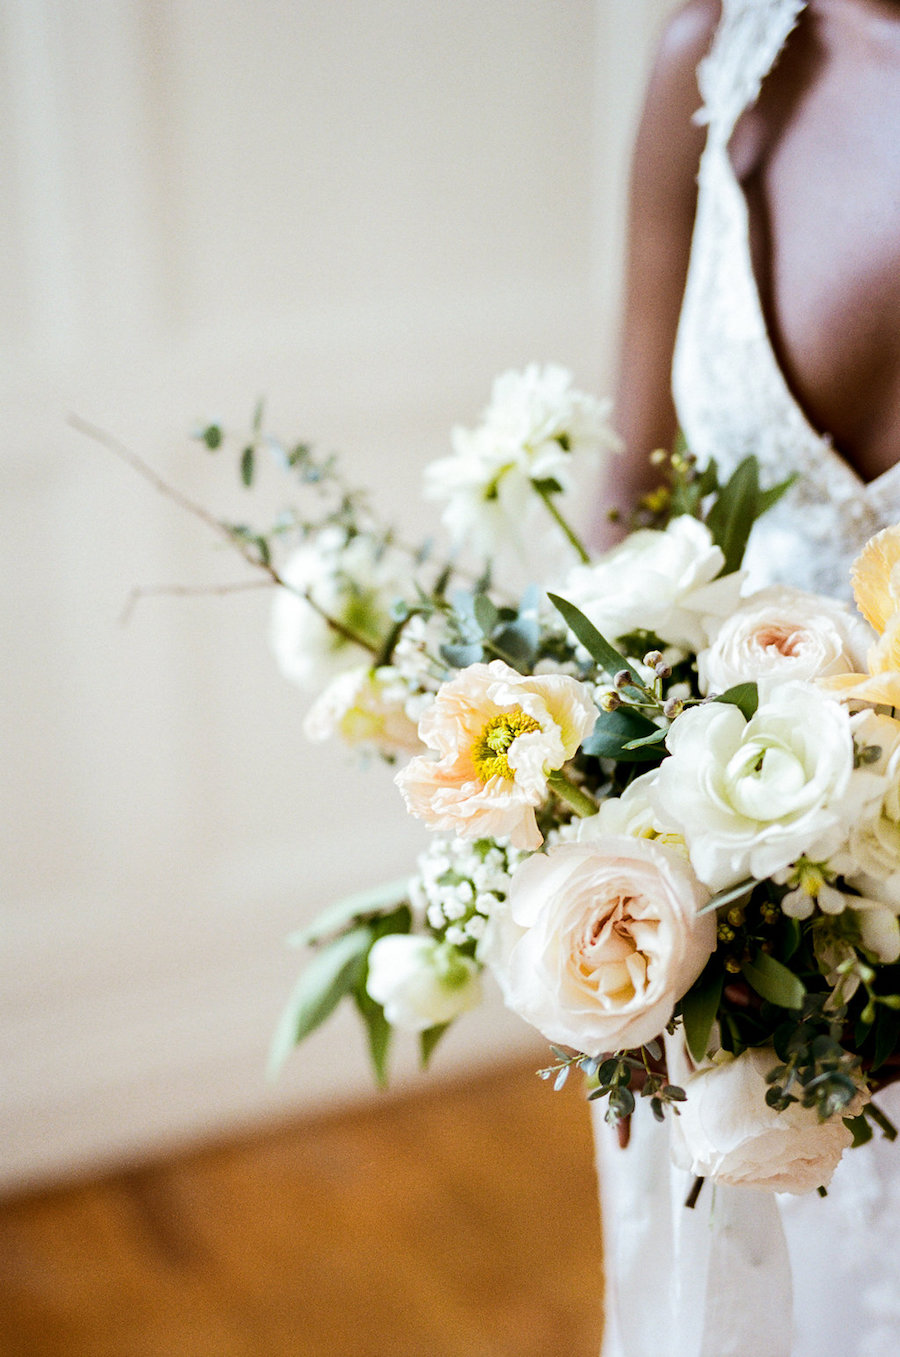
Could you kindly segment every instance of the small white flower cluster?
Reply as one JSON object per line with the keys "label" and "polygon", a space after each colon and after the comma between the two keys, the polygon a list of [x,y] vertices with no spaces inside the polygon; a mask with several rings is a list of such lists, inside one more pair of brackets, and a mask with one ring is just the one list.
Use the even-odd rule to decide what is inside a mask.
{"label": "small white flower cluster", "polygon": [[425,917],[430,927],[456,947],[481,940],[492,909],[505,900],[512,875],[518,865],[528,856],[527,852],[493,842],[464,840],[450,835],[438,835],[418,859],[419,874],[410,881],[409,891],[412,907]]}

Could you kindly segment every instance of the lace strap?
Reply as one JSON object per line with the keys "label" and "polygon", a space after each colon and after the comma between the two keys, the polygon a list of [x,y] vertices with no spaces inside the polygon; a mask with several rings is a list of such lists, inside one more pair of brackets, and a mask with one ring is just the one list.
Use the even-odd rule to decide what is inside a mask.
{"label": "lace strap", "polygon": [[763,81],[772,68],[807,0],[722,0],[722,16],[709,52],[698,67],[698,83],[704,102],[695,120],[710,126],[710,132],[727,142],[739,117],[757,98]]}

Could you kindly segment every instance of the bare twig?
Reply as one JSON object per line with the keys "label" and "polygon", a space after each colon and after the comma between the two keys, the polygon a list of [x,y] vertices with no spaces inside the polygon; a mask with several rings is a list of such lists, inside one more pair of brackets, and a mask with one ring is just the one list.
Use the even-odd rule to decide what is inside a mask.
{"label": "bare twig", "polygon": [[232,592],[240,588],[260,587],[263,583],[277,585],[305,600],[337,634],[374,654],[378,654],[378,647],[361,637],[337,619],[328,614],[312,597],[309,590],[299,590],[284,579],[268,559],[253,549],[252,543],[247,543],[228,525],[161,477],[142,457],[107,431],[71,412],[68,419],[72,427],[106,448],[144,479],[159,493],[199,520],[219,537],[224,539],[251,567],[264,573],[267,580],[239,585],[214,586],[194,588],[190,586],[157,586],[133,591],[123,611],[123,620],[129,616],[139,598],[146,593],[168,593],[175,594]]}
{"label": "bare twig", "polygon": [[179,597],[200,596],[222,596],[240,592],[275,587],[271,579],[254,579],[237,582],[196,586],[173,584],[165,584],[133,587],[119,617],[119,622],[123,625],[128,622],[136,606],[143,598],[155,596],[175,596]]}

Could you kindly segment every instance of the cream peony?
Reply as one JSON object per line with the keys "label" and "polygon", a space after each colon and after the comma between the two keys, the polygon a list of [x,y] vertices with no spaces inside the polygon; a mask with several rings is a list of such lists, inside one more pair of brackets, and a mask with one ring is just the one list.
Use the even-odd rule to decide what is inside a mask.
{"label": "cream peony", "polygon": [[333,679],[306,714],[303,724],[304,734],[313,742],[324,741],[336,735],[350,746],[392,757],[402,754],[420,752],[422,748],[416,725],[405,712],[410,690],[394,669],[386,666],[374,670],[364,665],[347,671]]}
{"label": "cream peony", "polygon": [[740,683],[764,678],[808,680],[853,672],[861,666],[872,634],[846,604],[786,586],[771,586],[746,598],[715,632],[711,645],[697,655],[700,688],[702,692],[721,692]]}
{"label": "cream peony", "polygon": [[455,831],[461,838],[508,837],[513,847],[535,849],[543,841],[535,819],[535,808],[546,798],[548,775],[569,760],[595,724],[597,713],[589,688],[566,675],[523,676],[501,661],[471,665],[439,689],[434,701],[419,721],[419,737],[440,757],[417,756],[395,777],[410,812],[435,828]]}
{"label": "cream peony", "polygon": [[476,429],[455,428],[452,435],[454,454],[430,464],[425,475],[425,495],[447,501],[443,519],[455,541],[473,543],[495,555],[498,541],[516,533],[534,497],[533,482],[554,482],[564,490],[569,486],[573,456],[616,450],[620,442],[608,426],[609,405],[572,388],[572,374],[561,366],[531,364],[523,372],[511,371],[498,377],[493,385],[490,403]]}
{"label": "cream peony", "polygon": [[420,1031],[449,1022],[478,1005],[482,997],[482,982],[477,963],[447,943],[419,935],[390,934],[375,941],[369,954],[366,988],[370,996],[383,1007],[388,1023],[401,1030]]}
{"label": "cream peony", "polygon": [[804,855],[824,861],[842,842],[844,818],[856,787],[852,785],[854,754],[849,715],[843,707],[811,685],[790,681],[761,688],[759,709],[749,721],[730,703],[709,702],[687,710],[674,721],[666,737],[671,756],[662,763],[651,797],[662,821],[683,833],[696,874],[714,892],[750,877],[765,879]]}
{"label": "cream peony", "polygon": [[[780,1063],[772,1047],[749,1048],[736,1058],[723,1053],[693,1073],[682,1072],[670,1058],[669,1078],[683,1086],[688,1098],[678,1106],[680,1115],[671,1118],[672,1154],[676,1164],[694,1174],[731,1185],[794,1194],[803,1194],[828,1183],[842,1155],[853,1140],[840,1115],[820,1123],[816,1110],[795,1103],[779,1113],[765,1104],[766,1075]],[[861,1093],[847,1115],[857,1115],[869,1096]]]}
{"label": "cream peony", "polygon": [[686,514],[672,519],[664,531],[645,529],[637,531],[592,564],[573,567],[555,593],[574,603],[611,642],[638,629],[652,632],[670,644],[696,651],[706,645],[708,619],[726,616],[738,602],[741,580],[738,574],[718,578],[725,559],[704,523]]}
{"label": "cream peony", "polygon": [[564,843],[527,860],[515,873],[506,904],[493,911],[478,954],[494,971],[507,1005],[551,1040],[590,1054],[638,1046],[657,1037],[669,1021],[676,1004],[703,969],[717,941],[714,913],[698,913],[709,897],[681,855],[654,841],[601,833],[590,843]]}

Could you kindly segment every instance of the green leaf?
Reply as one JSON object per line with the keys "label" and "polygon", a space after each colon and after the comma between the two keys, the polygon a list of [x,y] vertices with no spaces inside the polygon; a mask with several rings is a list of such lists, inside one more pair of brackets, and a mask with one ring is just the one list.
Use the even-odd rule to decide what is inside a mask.
{"label": "green leaf", "polygon": [[242,452],[240,464],[240,476],[243,483],[246,487],[250,487],[253,483],[255,467],[255,454],[253,446],[246,446]]}
{"label": "green leaf", "polygon": [[718,1010],[724,984],[724,973],[719,969],[708,966],[681,1001],[681,1009],[687,1045],[692,1056],[699,1063],[706,1055],[712,1029]]}
{"label": "green leaf", "polygon": [[777,503],[792,487],[800,477],[795,473],[773,486],[759,492],[757,503],[757,510],[756,517],[760,517]]}
{"label": "green leaf", "polygon": [[483,635],[488,636],[498,621],[498,610],[492,601],[484,594],[479,594],[474,597],[472,609],[475,620]]}
{"label": "green leaf", "polygon": [[755,456],[749,456],[739,464],[726,484],[721,490],[707,517],[706,523],[717,545],[722,549],[725,559],[722,574],[730,574],[740,568],[752,525],[759,513],[759,466]]}
{"label": "green leaf", "polygon": [[777,1006],[788,1009],[801,1009],[806,993],[806,989],[801,980],[783,964],[770,955],[760,952],[752,962],[744,962],[741,966],[742,974],[754,990],[763,998]]}
{"label": "green leaf", "polygon": [[591,756],[630,762],[639,762],[656,758],[659,751],[645,746],[629,747],[633,742],[655,734],[658,728],[643,714],[624,706],[610,712],[601,712],[591,734],[582,743],[583,752]]}
{"label": "green leaf", "polygon": [[289,943],[293,946],[302,946],[316,944],[333,934],[341,931],[356,921],[385,915],[394,910],[406,900],[408,893],[408,878],[375,887],[343,898],[330,906],[308,925],[290,936]]}
{"label": "green leaf", "polygon": [[476,643],[450,644],[440,644],[439,651],[441,658],[454,668],[463,669],[481,661],[483,657],[483,648],[481,642]]}
{"label": "green leaf", "polygon": [[367,954],[373,939],[372,927],[361,925],[344,934],[315,954],[303,972],[276,1028],[269,1056],[268,1069],[270,1078],[275,1078],[291,1049],[322,1024],[345,995],[355,990],[365,972]]}
{"label": "green leaf", "polygon": [[365,1024],[367,1031],[369,1050],[376,1081],[380,1088],[386,1088],[388,1083],[387,1070],[387,1059],[393,1030],[385,1017],[383,1008],[369,994],[365,986],[365,976],[354,990],[353,995],[356,1006]]}
{"label": "green leaf", "polygon": [[745,682],[734,686],[717,695],[714,700],[720,703],[734,705],[739,708],[746,720],[750,720],[757,710],[759,701],[758,686],[755,682]]}
{"label": "green leaf", "polygon": [[261,432],[264,417],[265,405],[264,398],[259,398],[256,404],[252,420],[252,428],[257,433]]}
{"label": "green leaf", "polygon": [[491,643],[508,658],[509,662],[522,673],[530,673],[533,668],[540,636],[539,624],[536,618],[519,616],[516,620],[495,629],[491,636]]}
{"label": "green leaf", "polygon": [[661,728],[656,728],[653,733],[637,739],[630,741],[625,748],[628,751],[640,750],[648,747],[658,745],[664,742],[667,734],[667,729]]}
{"label": "green leaf", "polygon": [[[548,593],[547,597],[561,615],[577,638],[595,661],[611,676],[622,670],[627,670],[632,667],[629,662],[594,626],[589,620],[575,605],[553,593]],[[622,692],[643,697],[644,688],[629,684]]]}
{"label": "green leaf", "polygon": [[856,1148],[869,1142],[873,1137],[873,1132],[868,1119],[863,1112],[854,1117],[843,1117],[844,1124],[851,1133],[853,1137],[851,1148]]}
{"label": "green leaf", "polygon": [[224,436],[222,428],[217,424],[213,423],[205,427],[199,435],[200,439],[204,442],[207,448],[211,451],[217,450],[222,444]]}
{"label": "green leaf", "polygon": [[434,1026],[423,1031],[420,1035],[420,1053],[422,1069],[426,1068],[437,1045],[441,1038],[452,1024],[446,1023]]}

